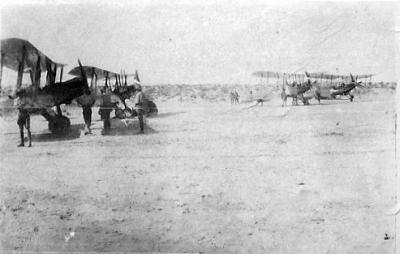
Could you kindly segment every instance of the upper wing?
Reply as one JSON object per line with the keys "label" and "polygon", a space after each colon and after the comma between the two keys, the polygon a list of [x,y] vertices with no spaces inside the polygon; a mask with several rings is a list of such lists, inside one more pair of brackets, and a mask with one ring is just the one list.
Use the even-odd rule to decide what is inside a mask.
{"label": "upper wing", "polygon": [[365,74],[361,75],[356,75],[356,78],[369,78],[375,75],[376,74]]}
{"label": "upper wing", "polygon": [[309,77],[311,78],[320,79],[325,79],[329,80],[334,79],[343,79],[349,76],[342,75],[332,74],[321,72],[318,73],[309,73]]}
{"label": "upper wing", "polygon": [[275,72],[269,71],[256,71],[258,72],[254,72],[252,75],[259,77],[263,77],[262,78],[266,77],[275,78],[279,78],[283,77],[284,73]]}
{"label": "upper wing", "polygon": [[258,77],[267,78],[290,78],[288,77],[295,78],[303,78],[306,76],[302,73],[290,73],[282,72],[264,71],[258,71],[251,74]]}
{"label": "upper wing", "polygon": [[[137,71],[133,74],[129,74],[123,73],[118,73],[110,71],[93,66],[83,66],[83,69],[87,77],[91,77],[96,74],[97,79],[107,78],[105,77],[112,78],[116,77],[119,78],[124,78],[133,76],[136,80],[140,81],[138,76]],[[81,76],[81,72],[79,66],[72,68],[68,73],[69,74],[75,76]]]}
{"label": "upper wing", "polygon": [[[98,79],[99,78],[112,77],[118,76],[119,78],[120,74],[103,69],[97,67],[91,66],[83,66],[83,69],[87,77],[92,77],[92,75],[96,75]],[[70,70],[68,74],[75,76],[81,76],[81,74],[80,67],[78,66]]]}
{"label": "upper wing", "polygon": [[19,64],[22,60],[24,54],[25,54],[24,61],[24,71],[31,69],[35,69],[37,65],[40,56],[40,68],[42,72],[47,70],[48,66],[54,66],[60,67],[65,66],[65,64],[57,63],[52,60],[47,56],[40,51],[28,41],[16,38],[10,38],[1,40],[1,54],[3,61],[4,66],[18,72]]}

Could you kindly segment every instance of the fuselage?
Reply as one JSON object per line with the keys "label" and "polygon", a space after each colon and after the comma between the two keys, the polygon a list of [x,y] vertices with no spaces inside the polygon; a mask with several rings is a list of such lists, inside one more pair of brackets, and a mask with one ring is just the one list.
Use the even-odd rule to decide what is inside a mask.
{"label": "fuselage", "polygon": [[355,84],[348,84],[343,87],[338,89],[333,89],[333,90],[331,94],[332,96],[341,95],[347,95],[356,87]]}
{"label": "fuselage", "polygon": [[292,84],[286,84],[286,88],[284,90],[286,94],[287,97],[297,97],[297,96],[306,92],[310,90],[312,86],[311,85],[310,83],[306,82],[307,83],[299,84],[296,83]]}

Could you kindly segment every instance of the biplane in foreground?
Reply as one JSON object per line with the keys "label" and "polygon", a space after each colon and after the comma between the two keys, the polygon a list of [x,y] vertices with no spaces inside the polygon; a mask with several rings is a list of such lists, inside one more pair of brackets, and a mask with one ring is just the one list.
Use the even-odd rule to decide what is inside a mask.
{"label": "biplane in foreground", "polygon": [[[86,79],[81,76],[63,82],[62,79],[64,64],[56,63],[30,43],[29,41],[17,38],[1,39],[1,67],[0,76],[2,75],[4,66],[17,72],[17,79],[15,93],[8,96],[12,99],[19,99],[19,103],[18,108],[20,113],[23,112],[28,119],[30,114],[41,114],[48,122],[48,127],[52,133],[62,133],[69,129],[70,125],[70,119],[63,115],[60,106],[62,104],[70,104],[76,98],[84,94],[90,92]],[[22,87],[23,75],[29,73],[31,84],[29,87]],[[47,72],[45,85],[41,88],[41,76],[42,72]],[[56,83],[56,75],[58,70],[60,70],[60,81]],[[23,130],[20,125],[21,135],[21,142],[23,145]],[[28,129],[28,134],[30,137],[30,132]]]}

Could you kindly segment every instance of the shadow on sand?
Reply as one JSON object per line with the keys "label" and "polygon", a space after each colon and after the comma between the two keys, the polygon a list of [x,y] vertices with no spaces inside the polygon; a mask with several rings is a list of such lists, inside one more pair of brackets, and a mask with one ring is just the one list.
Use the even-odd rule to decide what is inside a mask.
{"label": "shadow on sand", "polygon": [[[310,102],[310,104],[306,105],[300,103],[297,105],[291,105],[291,103],[289,103],[283,107],[300,107],[319,106],[325,106],[341,104],[346,104],[355,103],[366,102],[366,100],[355,100],[352,102],[351,102],[347,99],[332,99],[328,100],[321,100],[321,103],[315,102]],[[282,105],[274,105],[277,107],[282,107]]]}
{"label": "shadow on sand", "polygon": [[36,134],[32,134],[32,142],[47,142],[56,141],[71,140],[79,138],[81,134],[81,130],[85,129],[84,128],[84,124],[72,124],[69,131],[67,133],[59,134],[46,133]]}
{"label": "shadow on sand", "polygon": [[173,112],[159,113],[156,115],[150,117],[152,118],[161,118],[173,116],[178,115],[185,113],[187,112],[184,111],[179,111],[177,112]]}
{"label": "shadow on sand", "polygon": [[112,124],[112,128],[107,132],[109,133],[105,133],[104,134],[102,130],[102,135],[107,136],[116,136],[137,135],[147,135],[157,133],[157,131],[145,124],[144,127],[144,133],[140,133],[139,121],[131,121],[126,124],[125,124],[121,121],[122,122],[118,122],[114,120]]}

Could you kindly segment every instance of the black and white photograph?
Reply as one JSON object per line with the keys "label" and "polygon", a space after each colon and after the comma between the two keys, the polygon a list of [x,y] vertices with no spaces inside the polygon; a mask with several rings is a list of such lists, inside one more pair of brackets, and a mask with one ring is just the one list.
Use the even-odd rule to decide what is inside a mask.
{"label": "black and white photograph", "polygon": [[274,253],[331,254],[400,253],[399,222],[400,213],[397,136],[398,81],[400,76],[400,4],[396,1],[279,1],[211,0],[207,1],[115,0],[33,0],[8,0],[0,3],[0,253]]}

